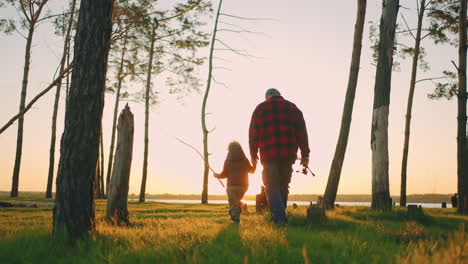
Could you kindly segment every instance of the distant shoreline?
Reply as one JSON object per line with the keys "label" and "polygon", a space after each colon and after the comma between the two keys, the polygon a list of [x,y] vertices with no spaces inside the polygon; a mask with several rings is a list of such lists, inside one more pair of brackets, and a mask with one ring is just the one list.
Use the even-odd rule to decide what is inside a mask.
{"label": "distant shoreline", "polygon": [[[450,203],[450,199],[453,194],[411,194],[407,196],[407,203],[440,203],[445,202]],[[201,200],[201,195],[197,194],[146,194],[146,199],[175,200]],[[371,194],[338,194],[336,201],[339,202],[371,202]],[[294,201],[317,201],[318,194],[289,194],[289,200]],[[19,192],[19,198],[39,198],[44,199],[45,195],[44,192]],[[227,200],[227,195],[209,195],[207,200]],[[4,191],[0,191],[0,199],[9,197],[10,192]],[[243,200],[255,200],[255,195],[246,195]],[[139,195],[131,193],[133,194],[129,194],[129,199],[138,199]],[[399,196],[392,196],[393,202],[399,203]]]}

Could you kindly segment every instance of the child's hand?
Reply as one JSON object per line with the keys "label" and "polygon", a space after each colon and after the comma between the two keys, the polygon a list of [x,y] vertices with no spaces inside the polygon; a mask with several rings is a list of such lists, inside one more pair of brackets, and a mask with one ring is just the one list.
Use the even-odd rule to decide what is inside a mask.
{"label": "child's hand", "polygon": [[220,176],[220,174],[216,173],[214,173],[214,177],[217,178],[221,177]]}

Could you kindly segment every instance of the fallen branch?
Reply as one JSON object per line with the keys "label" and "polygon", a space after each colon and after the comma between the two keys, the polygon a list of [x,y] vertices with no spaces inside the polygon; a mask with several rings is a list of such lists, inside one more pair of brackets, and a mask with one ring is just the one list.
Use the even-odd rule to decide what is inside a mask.
{"label": "fallen branch", "polygon": [[69,74],[69,73],[73,67],[73,62],[66,68],[65,68],[63,72],[45,89],[33,98],[28,104],[25,108],[12,118],[3,126],[0,129],[0,135],[18,119],[24,116],[25,113],[30,110],[30,109],[34,103],[50,90],[54,87],[60,82],[62,78]]}

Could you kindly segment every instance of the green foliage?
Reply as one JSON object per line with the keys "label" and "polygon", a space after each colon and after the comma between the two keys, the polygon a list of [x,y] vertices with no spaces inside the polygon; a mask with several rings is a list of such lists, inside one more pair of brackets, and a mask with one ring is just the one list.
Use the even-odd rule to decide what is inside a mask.
{"label": "green foliage", "polygon": [[458,87],[458,82],[457,75],[455,72],[447,71],[443,71],[443,75],[445,80],[447,81],[443,82],[434,82],[435,86],[434,92],[427,96],[431,99],[440,99],[444,98],[448,100],[452,99],[453,97],[457,95]]}
{"label": "green foliage", "polygon": [[[448,44],[454,46],[458,46],[458,30],[459,10],[460,8],[459,1],[453,0],[435,0],[431,2],[431,8],[428,14],[430,21],[430,25],[428,29],[430,33],[430,36],[436,44]],[[434,92],[427,96],[431,99],[439,99],[444,98],[449,100],[457,94],[458,89],[457,78],[457,73],[446,70],[443,73],[443,82],[434,82],[435,86]]]}
{"label": "green foliage", "polygon": [[458,42],[456,36],[458,33],[458,21],[459,5],[459,1],[455,0],[433,0],[429,9],[428,16],[430,24],[428,28],[430,38],[437,44],[442,43],[440,44],[448,43],[455,46],[459,43]]}
{"label": "green foliage", "polygon": [[[209,14],[212,10],[210,1],[194,1],[190,0],[183,3],[175,3],[171,9],[163,10],[158,6],[158,2],[145,0],[126,0],[127,7],[123,8],[126,19],[120,19],[124,26],[120,26],[114,35],[122,35],[127,36],[129,56],[126,60],[124,76],[129,76],[131,81],[146,80],[151,42],[155,42],[152,74],[158,78],[166,81],[169,94],[174,94],[181,97],[193,91],[198,91],[201,84],[197,76],[197,67],[203,63],[205,59],[197,55],[198,49],[208,46],[208,34],[201,30],[204,25],[203,15]],[[134,91],[128,94],[134,101],[144,101],[145,91]],[[150,99],[152,104],[157,103],[159,92],[151,88]],[[122,46],[117,39],[113,53],[118,53]],[[156,28],[156,35],[152,36],[152,27]]]}
{"label": "green foliage", "polygon": [[[142,203],[130,202],[129,207],[132,225],[125,227],[115,227],[104,222],[105,200],[97,200],[97,233],[72,245],[68,241],[64,235],[51,236],[51,220],[52,208],[41,207],[35,208],[0,209],[0,263],[9,263],[182,263],[309,263],[365,263],[397,263],[410,257],[422,259],[453,252],[467,244],[466,230],[467,216],[457,216],[453,209],[425,209],[425,218],[415,221],[406,221],[405,210],[397,208],[391,212],[381,213],[363,207],[347,207],[328,212],[328,221],[313,225],[306,223],[306,208],[301,206],[297,209],[288,208],[289,224],[286,228],[276,228],[269,221],[268,214],[242,213],[240,225],[232,224],[227,214],[227,204],[206,205],[190,204]],[[448,260],[434,263],[456,263],[465,256],[457,253]],[[432,245],[435,251],[423,251],[426,245]]]}

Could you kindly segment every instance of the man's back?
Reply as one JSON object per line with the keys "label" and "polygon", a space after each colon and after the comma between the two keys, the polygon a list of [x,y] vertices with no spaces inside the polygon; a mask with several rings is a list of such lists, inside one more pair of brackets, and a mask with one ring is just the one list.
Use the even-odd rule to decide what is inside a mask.
{"label": "man's back", "polygon": [[305,124],[302,112],[298,109],[296,105],[284,99],[280,96],[275,96],[258,105],[253,113],[249,131],[249,141],[251,156],[256,156],[257,151],[260,150],[260,157],[261,161],[279,159],[287,159],[292,160],[296,159],[297,150],[300,146],[302,156],[308,156],[309,152],[307,133]]}

